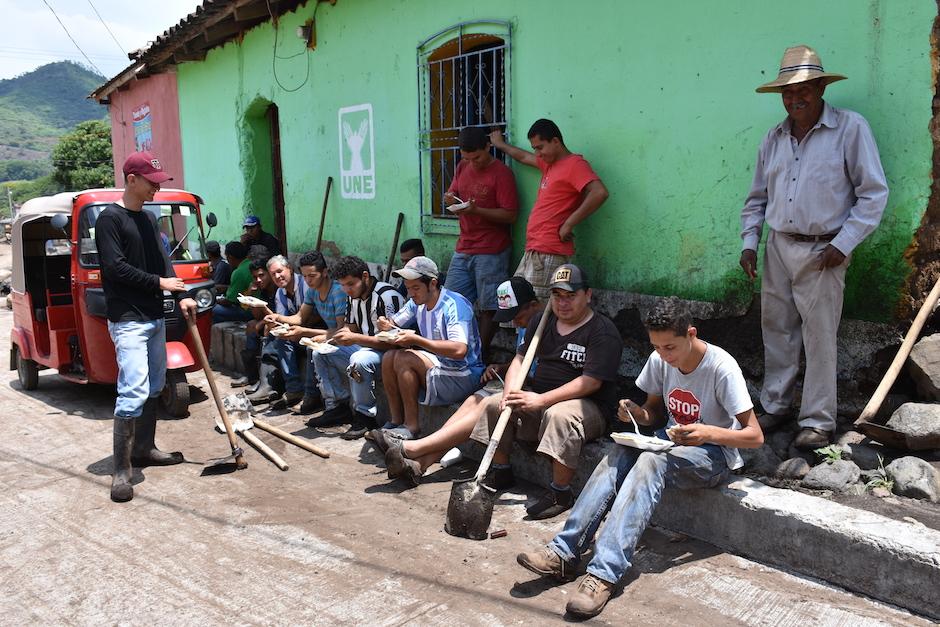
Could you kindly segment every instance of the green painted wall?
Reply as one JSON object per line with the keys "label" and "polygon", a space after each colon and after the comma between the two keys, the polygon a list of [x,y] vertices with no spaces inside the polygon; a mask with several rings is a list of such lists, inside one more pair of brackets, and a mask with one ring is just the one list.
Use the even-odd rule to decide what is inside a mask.
{"label": "green painted wall", "polygon": [[[577,257],[599,287],[714,301],[748,302],[757,286],[745,280],[737,264],[740,249],[739,212],[750,183],[757,148],[764,133],[785,116],[779,96],[755,94],[754,87],[774,77],[784,47],[800,42],[816,46],[827,69],[850,77],[830,87],[826,97],[832,104],[861,111],[875,130],[892,194],[882,226],[856,253],[848,278],[847,315],[871,319],[889,319],[910,269],[902,258],[925,210],[930,183],[932,145],[928,131],[933,93],[929,37],[937,9],[933,2],[771,1],[654,2],[539,0],[449,3],[426,0],[342,0],[317,8],[317,50],[275,62],[277,81],[291,93],[276,84],[272,67],[274,28],[268,23],[249,32],[242,41],[210,51],[205,61],[182,64],[177,71],[186,182],[224,219],[218,235],[237,235],[241,216],[259,199],[254,182],[260,153],[253,149],[246,115],[259,98],[279,105],[289,247],[297,251],[314,243],[326,176],[338,174],[337,110],[341,107],[371,102],[374,112],[377,193],[374,200],[342,200],[335,186],[324,234],[344,251],[377,261],[387,258],[398,210],[406,214],[402,238],[423,236],[433,257],[446,266],[456,237],[421,233],[418,204],[416,45],[429,36],[460,21],[489,18],[512,21],[511,132],[518,144],[533,120],[544,115],[559,123],[569,147],[589,159],[612,193],[608,203],[576,231]],[[522,251],[525,220],[537,189],[537,171],[515,164],[523,210],[515,230],[516,260]],[[285,58],[302,50],[293,30],[314,12],[314,2],[280,19],[277,53]]]}

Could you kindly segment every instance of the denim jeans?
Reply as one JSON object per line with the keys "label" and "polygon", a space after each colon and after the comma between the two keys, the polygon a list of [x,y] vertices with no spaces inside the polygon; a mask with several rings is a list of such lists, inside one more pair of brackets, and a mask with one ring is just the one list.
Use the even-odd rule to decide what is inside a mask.
{"label": "denim jeans", "polygon": [[455,252],[448,267],[445,287],[462,295],[472,303],[477,303],[479,310],[496,310],[498,307],[496,299],[496,291],[500,283],[508,279],[511,247],[498,254],[468,254]]}
{"label": "denim jeans", "polygon": [[220,304],[216,304],[212,310],[212,320],[213,324],[217,323],[235,321],[249,321],[253,319],[253,314],[249,311],[244,309],[240,306],[236,306]]}
{"label": "denim jeans", "polygon": [[721,447],[707,444],[700,446],[678,446],[663,452],[643,451],[625,446],[618,446],[599,463],[585,488],[578,498],[562,530],[548,545],[563,559],[574,562],[590,544],[606,514],[607,520],[595,542],[595,553],[587,568],[588,572],[609,583],[616,584],[630,567],[636,545],[647,525],[666,485],[684,489],[714,487],[727,478],[729,471]]}
{"label": "denim jeans", "polygon": [[[381,369],[382,351],[353,345],[339,347],[339,350],[329,354],[314,354],[313,360],[318,375],[321,381],[325,408],[331,409],[352,398],[352,410],[375,418],[377,412],[374,389],[374,383],[381,378]],[[360,382],[347,376],[347,368],[353,364],[360,375]]]}
{"label": "denim jeans", "polygon": [[[271,347],[278,357],[278,364],[284,379],[286,392],[292,394],[302,392],[310,397],[319,395],[314,365],[310,362],[310,355],[307,348],[296,343],[278,338],[271,342]],[[301,372],[300,358],[306,361],[306,373]]]}
{"label": "denim jeans", "polygon": [[149,321],[138,321],[108,322],[109,333],[114,344],[118,368],[117,395],[114,414],[118,418],[135,418],[140,416],[145,402],[151,397],[158,396],[164,388],[167,366],[165,320],[161,319]]}

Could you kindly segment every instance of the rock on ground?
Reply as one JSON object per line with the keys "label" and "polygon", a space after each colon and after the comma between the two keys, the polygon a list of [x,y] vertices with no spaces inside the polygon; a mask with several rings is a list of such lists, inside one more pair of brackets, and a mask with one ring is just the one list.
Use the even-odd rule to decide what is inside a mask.
{"label": "rock on ground", "polygon": [[845,460],[838,460],[831,463],[823,463],[811,469],[808,474],[804,477],[802,485],[807,488],[819,490],[845,491],[860,479],[860,469],[852,462]]}
{"label": "rock on ground", "polygon": [[910,403],[905,403],[893,413],[886,426],[910,436],[930,436],[940,438],[940,404]]}
{"label": "rock on ground", "polygon": [[927,462],[917,457],[909,456],[897,459],[887,466],[885,470],[889,478],[894,482],[893,491],[896,494],[913,498],[928,500],[935,503],[940,502],[940,473]]}
{"label": "rock on ground", "polygon": [[885,451],[879,447],[863,444],[844,444],[840,447],[843,452],[843,458],[853,462],[862,470],[873,470],[879,468],[885,457]]}
{"label": "rock on ground", "polygon": [[773,450],[769,444],[765,444],[758,449],[739,449],[745,464],[745,470],[758,475],[767,476],[773,475],[781,460]]}
{"label": "rock on ground", "polygon": [[940,334],[934,334],[923,338],[912,349],[908,362],[908,369],[917,386],[918,391],[925,399],[940,400]]}
{"label": "rock on ground", "polygon": [[783,479],[794,479],[798,480],[802,479],[810,472],[811,468],[808,462],[802,458],[797,457],[788,459],[779,464],[775,471],[774,476]]}

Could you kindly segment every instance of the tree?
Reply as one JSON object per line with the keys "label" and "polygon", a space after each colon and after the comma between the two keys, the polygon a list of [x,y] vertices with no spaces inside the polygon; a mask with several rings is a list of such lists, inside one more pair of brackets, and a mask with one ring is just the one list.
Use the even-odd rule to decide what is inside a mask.
{"label": "tree", "polygon": [[109,125],[103,120],[93,120],[79,123],[73,130],[62,137],[52,152],[53,177],[67,189],[76,191],[89,188],[110,186],[114,184],[112,160],[112,150]]}

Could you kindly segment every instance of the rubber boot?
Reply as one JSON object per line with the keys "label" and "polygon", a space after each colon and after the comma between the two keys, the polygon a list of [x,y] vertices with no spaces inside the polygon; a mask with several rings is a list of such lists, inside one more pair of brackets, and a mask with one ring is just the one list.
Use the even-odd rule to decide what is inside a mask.
{"label": "rubber boot", "polygon": [[133,466],[141,467],[146,466],[164,466],[182,463],[184,458],[181,452],[166,453],[158,449],[155,444],[155,432],[159,399],[154,397],[148,399],[145,404],[141,416],[136,419],[135,437],[131,457],[131,462]]}
{"label": "rubber boot", "polygon": [[114,466],[111,487],[111,499],[116,502],[127,502],[133,498],[133,487],[131,483],[132,472],[131,457],[135,432],[135,420],[115,417],[113,421],[113,460]]}
{"label": "rubber boot", "polygon": [[[259,377],[259,356],[257,351],[247,350],[243,350],[241,353],[242,362],[244,366],[244,374],[231,382],[231,387],[239,387],[250,386],[257,382]],[[257,390],[250,391],[253,393]]]}
{"label": "rubber boot", "polygon": [[270,402],[280,396],[280,393],[275,390],[272,385],[271,380],[275,375],[278,369],[277,366],[267,363],[262,359],[259,370],[259,385],[256,391],[248,396],[249,401],[253,404],[261,404]]}

